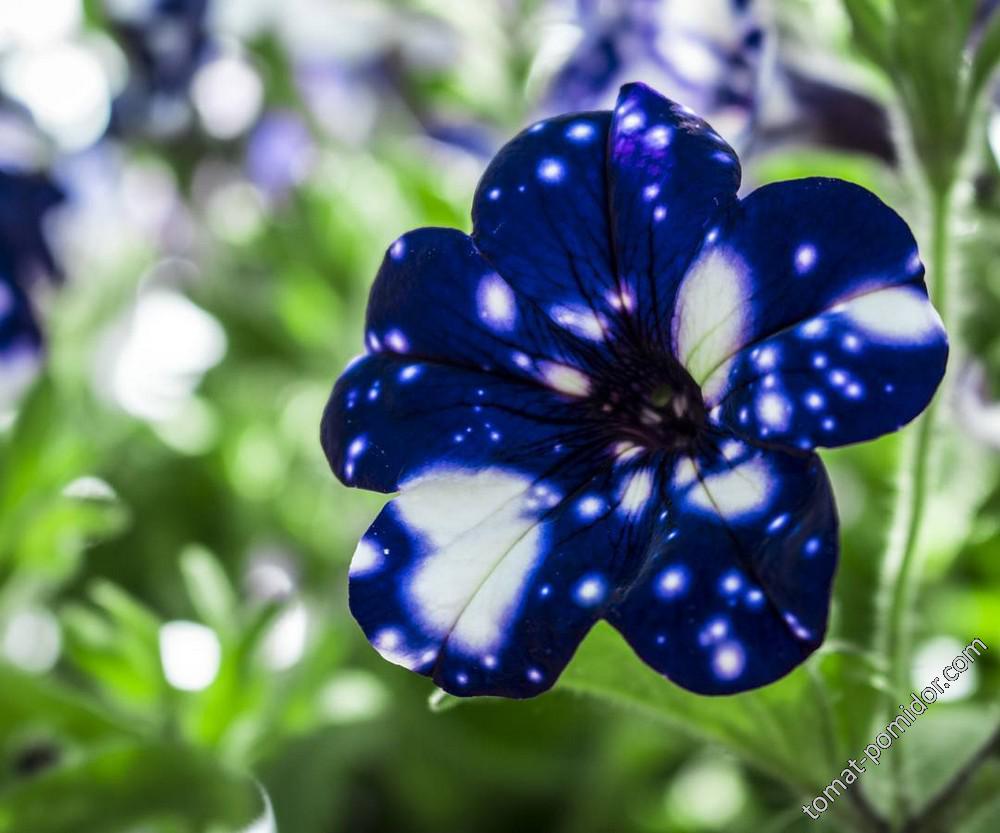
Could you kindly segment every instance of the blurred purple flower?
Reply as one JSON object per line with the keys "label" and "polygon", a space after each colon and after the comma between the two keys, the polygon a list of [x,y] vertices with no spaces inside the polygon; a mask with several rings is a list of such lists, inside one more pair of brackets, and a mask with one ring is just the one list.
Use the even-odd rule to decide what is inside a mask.
{"label": "blurred purple flower", "polygon": [[961,369],[957,375],[953,394],[952,407],[958,423],[966,433],[977,441],[991,448],[1000,449],[1000,403],[991,397],[985,367],[981,362],[969,361]]}
{"label": "blurred purple flower", "polygon": [[759,7],[749,0],[705,0],[695,3],[672,0],[628,0],[612,4],[581,0],[578,5],[578,23],[584,33],[580,44],[554,78],[544,102],[546,113],[611,106],[622,83],[640,80],[662,90],[665,94],[712,120],[721,134],[733,142],[742,140],[756,118],[758,86],[766,69],[765,50],[769,40]]}
{"label": "blurred purple flower", "polygon": [[45,174],[0,167],[0,410],[6,410],[35,376],[40,360],[43,340],[27,294],[27,286],[40,276],[58,277],[59,270],[44,235],[43,222],[45,215],[64,199],[61,191]]}
{"label": "blurred purple flower", "polygon": [[593,0],[578,0],[578,22],[584,33],[578,46],[553,79],[542,106],[546,113],[611,106],[619,86],[627,81],[643,81],[665,91],[669,96],[709,118],[723,136],[740,148],[801,141],[871,154],[891,163],[896,159],[885,109],[867,96],[801,71],[779,53],[776,33],[770,23],[768,0],[706,0],[696,3],[673,0],[628,0],[610,5]]}
{"label": "blurred purple flower", "polygon": [[129,59],[129,80],[125,89],[113,105],[112,130],[122,133],[142,133],[159,136],[176,135],[190,125],[191,113],[188,92],[194,73],[207,56],[210,44],[206,21],[209,2],[205,0],[151,0],[145,3],[126,3],[104,0],[117,39]]}
{"label": "blurred purple flower", "polygon": [[277,110],[269,113],[262,118],[249,137],[246,150],[246,162],[249,178],[263,192],[273,199],[280,199],[305,179],[315,159],[315,145],[306,123],[301,116],[290,110]]}
{"label": "blurred purple flower", "polygon": [[24,287],[40,276],[60,277],[61,273],[44,236],[43,221],[46,214],[64,200],[64,194],[46,174],[0,167],[0,273]]}

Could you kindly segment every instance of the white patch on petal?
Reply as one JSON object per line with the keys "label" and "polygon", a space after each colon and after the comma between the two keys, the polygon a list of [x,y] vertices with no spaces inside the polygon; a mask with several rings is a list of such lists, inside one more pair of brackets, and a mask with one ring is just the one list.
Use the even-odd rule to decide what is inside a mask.
{"label": "white patch on petal", "polygon": [[654,481],[652,472],[647,469],[640,469],[627,477],[619,498],[619,506],[622,511],[630,515],[638,514],[647,504],[652,493]]}
{"label": "white patch on petal", "polygon": [[768,467],[759,457],[719,473],[703,475],[702,480],[687,495],[688,503],[697,509],[719,515],[728,520],[738,520],[743,517],[758,513],[766,507],[772,493],[772,477]]}
{"label": "white patch on petal", "polygon": [[692,459],[689,457],[683,457],[676,464],[673,475],[673,482],[674,488],[684,488],[694,483],[697,477],[697,471]]}
{"label": "white patch on petal", "polygon": [[593,341],[603,341],[606,323],[589,308],[572,305],[554,305],[549,312],[552,319],[558,324],[581,338]]}
{"label": "white patch on petal", "polygon": [[358,545],[351,561],[349,574],[352,578],[369,575],[379,571],[384,564],[384,554],[377,546],[367,539],[363,539]]}
{"label": "white patch on petal", "polygon": [[734,251],[712,247],[702,254],[685,275],[678,292],[672,324],[672,335],[675,354],[697,383],[701,385],[706,404],[710,407],[722,398],[727,384],[729,359],[743,346],[749,322],[751,284],[747,267]]}
{"label": "white patch on petal", "polygon": [[481,279],[478,285],[476,294],[477,310],[480,319],[494,330],[508,331],[514,328],[516,321],[516,307],[514,294],[510,286],[499,275],[491,274]]}
{"label": "white patch on petal", "polygon": [[552,388],[561,393],[571,396],[584,397],[590,392],[590,380],[585,374],[575,368],[557,362],[539,361],[538,365],[543,381]]}
{"label": "white patch on petal", "polygon": [[393,504],[400,520],[424,546],[423,555],[412,570],[405,589],[414,615],[429,633],[472,655],[497,652],[542,554],[542,537],[532,480],[497,467],[473,472],[460,469],[437,470],[405,484]]}
{"label": "white patch on petal", "polygon": [[870,339],[895,344],[925,344],[942,337],[943,325],[936,311],[923,293],[910,287],[893,287],[862,295],[848,302],[843,306],[842,313]]}

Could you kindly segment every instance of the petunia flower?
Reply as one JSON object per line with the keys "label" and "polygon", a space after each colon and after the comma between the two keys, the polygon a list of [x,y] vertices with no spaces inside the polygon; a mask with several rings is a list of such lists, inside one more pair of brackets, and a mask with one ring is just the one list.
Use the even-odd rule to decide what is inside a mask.
{"label": "petunia flower", "polygon": [[854,443],[896,430],[925,408],[943,375],[948,346],[941,322],[928,299],[915,240],[903,220],[864,188],[834,179],[806,179],[768,185],[739,200],[740,165],[733,151],[706,122],[642,84],[623,86],[614,111],[565,115],[535,124],[504,147],[486,170],[474,198],[472,236],[443,227],[414,230],[391,244],[371,292],[366,325],[367,353],[349,366],[335,386],[323,418],[322,443],[334,473],[347,485],[395,495],[362,538],[350,566],[350,608],[381,656],[427,676],[449,693],[529,697],[551,687],[589,629],[601,618],[614,625],[645,662],[685,689],[723,695],[771,683],[805,660],[823,641],[838,550],[837,513],[824,467],[813,449]]}
{"label": "petunia flower", "polygon": [[0,412],[4,411],[15,402],[36,374],[41,361],[42,339],[28,296],[28,287],[41,277],[59,278],[60,272],[44,235],[43,222],[46,215],[64,200],[63,192],[43,173],[3,165],[0,169]]}
{"label": "petunia flower", "polygon": [[758,91],[773,75],[768,47],[774,43],[766,11],[759,0],[709,0],[696,4],[674,0],[628,0],[610,5],[579,0],[573,20],[582,31],[582,39],[553,77],[546,94],[546,109],[551,112],[611,106],[621,83],[640,78],[712,120],[721,134],[731,142],[747,143],[759,110]]}
{"label": "petunia flower", "polygon": [[[680,0],[627,0],[609,5],[578,0],[573,22],[583,31],[580,42],[554,75],[545,94],[545,113],[612,106],[621,83],[634,80],[645,81],[712,121],[719,133],[741,151],[770,149],[787,143],[825,145],[844,151],[870,154],[893,165],[896,155],[886,109],[871,98],[844,85],[844,79],[827,80],[816,71],[815,54],[810,54],[809,72],[804,72],[789,45],[790,38],[779,37],[771,3],[766,0],[703,0],[697,4]],[[552,27],[555,33],[566,27]]]}
{"label": "petunia flower", "polygon": [[208,27],[209,0],[158,0],[137,4],[109,3],[105,3],[115,33],[129,60],[129,83],[114,103],[113,128],[120,133],[147,133],[154,136],[171,136],[182,132],[189,126],[191,119],[189,88],[196,71],[208,58],[212,42]]}
{"label": "petunia flower", "polygon": [[[36,375],[40,360],[42,345],[41,335],[25,293],[17,283],[5,272],[0,269],[0,414],[6,411],[20,396],[23,391]],[[0,258],[5,255],[0,245]]]}

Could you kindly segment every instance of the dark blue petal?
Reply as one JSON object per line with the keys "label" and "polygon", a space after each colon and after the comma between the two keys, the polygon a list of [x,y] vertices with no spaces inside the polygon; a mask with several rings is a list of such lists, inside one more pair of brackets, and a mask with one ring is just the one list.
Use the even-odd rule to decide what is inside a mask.
{"label": "dark blue petal", "polygon": [[0,271],[0,411],[10,403],[33,377],[37,370],[42,343],[41,336],[25,294],[17,284],[9,280]]}
{"label": "dark blue petal", "polygon": [[727,393],[715,418],[746,436],[806,449],[818,446],[832,447],[865,440],[893,431],[916,417],[930,402],[943,376],[948,354],[947,333],[927,297],[922,280],[862,294],[738,354],[730,368]]}
{"label": "dark blue petal", "polygon": [[745,199],[684,279],[674,320],[674,349],[703,390],[708,407],[722,406],[715,416],[734,430],[751,436],[805,448],[865,440],[894,429],[912,419],[926,406],[941,379],[947,355],[947,341],[941,322],[928,301],[915,241],[904,221],[870,192],[844,181],[808,179],[765,186]]}
{"label": "dark blue petal", "polygon": [[709,231],[734,201],[742,173],[735,153],[706,122],[642,84],[632,84],[622,88],[611,124],[609,174],[611,222],[622,292],[639,321],[641,335],[665,347],[669,344],[668,326],[678,286]]}
{"label": "dark blue petal", "polygon": [[64,194],[46,174],[0,170],[0,273],[24,286],[37,277],[58,278],[60,272],[45,237],[43,223],[45,216],[64,200]]}
{"label": "dark blue petal", "polygon": [[558,390],[560,367],[564,382],[576,373],[575,381],[582,385],[585,368],[607,364],[610,355],[605,341],[610,322],[581,303],[550,301],[543,306],[529,294],[521,293],[521,284],[501,274],[480,254],[471,238],[455,229],[425,228],[408,233],[391,244],[371,292],[365,338],[370,350],[490,372]]}
{"label": "dark blue petal", "polygon": [[545,466],[546,461],[591,441],[589,432],[569,406],[546,389],[479,372],[386,353],[366,356],[353,363],[339,380],[324,413],[321,430],[323,446],[334,473],[347,485],[383,492],[396,491],[402,482],[435,464],[452,464],[475,468],[496,465]]}
{"label": "dark blue petal", "polygon": [[825,632],[831,584],[837,558],[837,519],[829,484],[819,458],[755,449],[733,439],[721,443],[720,453],[680,459],[670,479],[671,510],[656,529],[641,572],[607,616],[644,661],[684,688],[703,694],[727,694],[765,685],[789,672],[819,646]]}
{"label": "dark blue petal", "polygon": [[608,607],[623,570],[629,569],[648,539],[647,498],[655,479],[650,471],[636,467],[591,476],[592,461],[564,462],[551,458],[545,470],[531,474],[507,467],[473,469],[441,466],[405,484],[400,495],[385,508],[359,545],[351,565],[350,608],[373,645],[386,659],[431,677],[444,690],[461,695],[533,696],[552,686],[585,634]]}
{"label": "dark blue petal", "polygon": [[599,317],[612,316],[620,304],[615,277],[613,251],[608,226],[608,201],[606,181],[606,155],[609,112],[563,116],[535,124],[507,144],[494,159],[480,181],[473,203],[474,240],[480,251],[517,294],[546,310],[558,306]]}

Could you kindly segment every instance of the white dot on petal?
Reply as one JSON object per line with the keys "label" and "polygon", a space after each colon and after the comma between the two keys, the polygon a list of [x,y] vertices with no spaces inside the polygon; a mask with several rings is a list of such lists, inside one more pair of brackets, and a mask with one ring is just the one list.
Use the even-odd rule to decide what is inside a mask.
{"label": "white dot on petal", "polygon": [[390,257],[395,260],[400,260],[405,255],[406,247],[404,240],[400,237],[390,246],[389,251]]}
{"label": "white dot on petal", "polygon": [[726,573],[720,578],[719,585],[720,590],[725,594],[732,594],[739,591],[743,583],[743,578],[737,571],[731,570]]}
{"label": "white dot on petal", "polygon": [[787,612],[784,617],[785,620],[794,635],[801,640],[809,640],[813,637],[810,630],[804,627],[793,613]]}
{"label": "white dot on petal", "polygon": [[477,286],[476,295],[477,311],[480,319],[494,330],[509,331],[516,325],[517,311],[514,294],[510,286],[499,275],[491,274],[482,278]]}
{"label": "white dot on petal", "polygon": [[791,414],[791,406],[787,399],[779,394],[769,393],[758,397],[756,408],[758,419],[772,429],[780,431],[786,430],[790,424]]}
{"label": "white dot on petal", "polygon": [[717,617],[708,621],[702,630],[699,635],[699,643],[703,646],[707,646],[722,640],[728,633],[728,623],[723,617]]}
{"label": "white dot on petal", "polygon": [[762,349],[753,351],[752,355],[754,356],[757,367],[762,370],[768,370],[773,368],[777,361],[778,356],[775,348],[768,347]]}
{"label": "white dot on petal", "polygon": [[581,517],[589,519],[593,518],[600,514],[604,509],[605,505],[603,500],[596,496],[591,495],[582,498],[577,505],[577,511]]}
{"label": "white dot on petal", "polygon": [[578,142],[585,142],[594,137],[596,131],[593,125],[587,122],[575,122],[567,128],[566,135],[569,139]]}
{"label": "white dot on petal", "polygon": [[666,216],[667,210],[663,205],[654,207],[653,216],[654,220],[658,222],[663,220]]}
{"label": "white dot on petal", "polygon": [[824,430],[829,431],[833,430],[835,426],[835,420],[831,417],[825,417],[822,422],[821,425]]}
{"label": "white dot on petal", "polygon": [[806,541],[803,550],[804,555],[808,557],[813,557],[819,552],[821,545],[820,537],[812,537]]}
{"label": "white dot on petal", "polygon": [[848,380],[847,374],[841,370],[834,370],[830,372],[828,379],[833,386],[838,387],[845,385]]}
{"label": "white dot on petal", "polygon": [[712,660],[712,667],[717,677],[726,680],[736,679],[743,672],[745,665],[745,654],[740,644],[734,641],[728,641],[719,645],[714,652]]}
{"label": "white dot on petal", "polygon": [[655,125],[648,130],[645,135],[645,141],[648,146],[655,149],[663,149],[670,143],[672,134],[669,128],[664,125]]}
{"label": "white dot on petal", "polygon": [[818,369],[824,369],[828,364],[828,357],[822,353],[815,353],[812,358],[812,365]]}
{"label": "white dot on petal", "polygon": [[688,587],[690,578],[688,570],[680,564],[663,569],[656,582],[656,594],[663,599],[673,599],[683,594]]}
{"label": "white dot on petal", "polygon": [[462,672],[456,673],[456,682],[460,685],[465,686],[468,682],[468,675]]}
{"label": "white dot on petal", "polygon": [[385,337],[385,343],[394,351],[399,353],[406,352],[409,348],[409,344],[403,333],[399,330],[395,329],[388,332]]}
{"label": "white dot on petal", "polygon": [[537,171],[538,177],[542,180],[549,183],[557,183],[562,181],[565,175],[565,167],[559,160],[552,158],[542,160],[539,164]]}
{"label": "white dot on petal", "polygon": [[848,333],[843,337],[841,343],[844,349],[850,352],[858,352],[861,348],[861,341],[856,335]]}
{"label": "white dot on petal", "polygon": [[547,584],[542,586],[539,590],[539,595],[544,598],[549,596],[551,593],[551,586]]}
{"label": "white dot on petal", "polygon": [[777,516],[768,524],[767,531],[772,533],[778,531],[785,526],[789,518],[787,512]]}
{"label": "white dot on petal", "polygon": [[497,665],[497,660],[495,656],[491,655],[484,656],[482,661],[484,666],[489,669],[494,669]]}
{"label": "white dot on petal", "polygon": [[420,365],[409,365],[401,370],[398,377],[400,381],[405,382],[413,380],[420,374],[421,370]]}
{"label": "white dot on petal", "polygon": [[811,271],[815,265],[817,258],[817,252],[815,247],[810,244],[802,244],[797,249],[795,253],[795,266],[798,274],[803,275]]}
{"label": "white dot on petal", "polygon": [[819,318],[815,318],[805,323],[799,328],[799,332],[803,337],[810,338],[816,338],[825,334],[827,330],[827,322]]}
{"label": "white dot on petal", "polygon": [[855,399],[861,398],[863,395],[863,389],[861,385],[855,382],[850,382],[844,389],[844,393],[849,397]]}
{"label": "white dot on petal", "polygon": [[352,441],[347,450],[347,457],[352,460],[357,458],[364,451],[367,446],[367,439],[363,436],[359,436]]}
{"label": "white dot on petal", "polygon": [[753,588],[747,591],[745,598],[747,605],[753,608],[759,608],[764,603],[764,596],[761,590]]}
{"label": "white dot on petal", "polygon": [[602,577],[596,575],[592,575],[583,578],[577,585],[574,591],[574,598],[579,605],[586,607],[590,607],[599,604],[604,598],[606,591],[606,585]]}
{"label": "white dot on petal", "polygon": [[814,391],[806,393],[804,400],[807,407],[812,410],[819,410],[823,408],[825,403],[825,400],[821,393]]}
{"label": "white dot on petal", "polygon": [[487,196],[491,201],[495,201],[499,198],[501,194],[501,190],[498,188],[494,188],[489,191]]}
{"label": "white dot on petal", "polygon": [[645,124],[645,114],[640,111],[633,111],[624,116],[621,121],[620,125],[623,132],[629,133],[639,129]]}
{"label": "white dot on petal", "polygon": [[527,673],[528,679],[532,682],[537,684],[543,681],[543,675],[538,669],[530,668]]}
{"label": "white dot on petal", "polygon": [[650,184],[643,189],[643,196],[646,201],[651,201],[659,195],[660,191],[660,186],[656,184]]}

